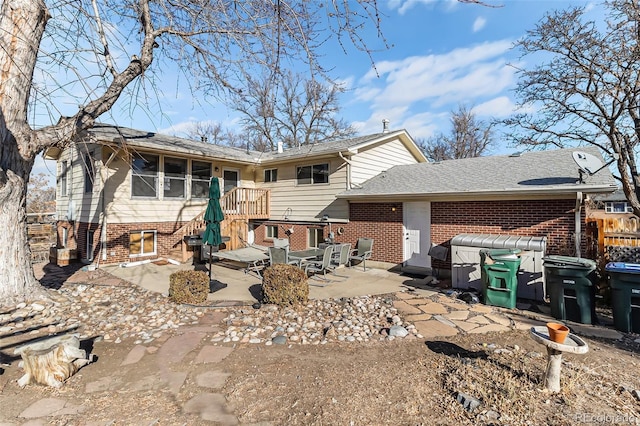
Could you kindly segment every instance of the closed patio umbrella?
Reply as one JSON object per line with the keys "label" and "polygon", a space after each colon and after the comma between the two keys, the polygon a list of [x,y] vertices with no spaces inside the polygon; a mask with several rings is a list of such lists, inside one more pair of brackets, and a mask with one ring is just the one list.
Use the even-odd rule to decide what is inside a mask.
{"label": "closed patio umbrella", "polygon": [[206,227],[203,236],[203,244],[212,246],[209,250],[209,276],[211,279],[211,255],[215,248],[215,252],[222,241],[220,224],[224,219],[224,215],[220,205],[220,191],[219,182],[217,177],[212,177],[210,181],[209,198],[207,208],[205,212],[204,219],[206,223]]}

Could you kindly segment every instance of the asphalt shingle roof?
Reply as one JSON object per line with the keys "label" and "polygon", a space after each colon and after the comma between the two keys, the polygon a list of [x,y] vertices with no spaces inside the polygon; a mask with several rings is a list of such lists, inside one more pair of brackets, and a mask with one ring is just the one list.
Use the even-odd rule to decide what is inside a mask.
{"label": "asphalt shingle roof", "polygon": [[212,144],[204,142],[134,129],[106,124],[96,124],[89,132],[99,140],[120,143],[123,136],[130,146],[196,155],[255,163],[273,161],[281,161],[344,151],[395,133],[380,133],[312,144],[288,149],[281,153],[273,151],[263,152]]}
{"label": "asphalt shingle roof", "polygon": [[342,198],[347,198],[404,195],[424,195],[465,194],[496,192],[518,192],[561,191],[574,192],[596,187],[615,187],[615,182],[607,167],[592,176],[586,176],[582,184],[577,183],[579,179],[578,168],[571,155],[575,151],[586,152],[602,159],[596,147],[582,147],[578,149],[568,149],[549,151],[526,152],[516,156],[491,156],[400,166],[396,166],[365,182],[359,187],[338,194]]}

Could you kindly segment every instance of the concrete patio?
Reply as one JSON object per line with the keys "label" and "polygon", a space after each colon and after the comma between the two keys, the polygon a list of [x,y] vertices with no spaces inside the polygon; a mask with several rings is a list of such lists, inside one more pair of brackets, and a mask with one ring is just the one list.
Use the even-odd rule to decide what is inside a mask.
{"label": "concrete patio", "polygon": [[[415,279],[382,269],[368,268],[365,272],[360,264],[351,268],[339,268],[336,273],[326,275],[330,282],[325,282],[318,278],[309,278],[311,299],[323,299],[394,293],[401,290],[426,288],[431,279]],[[216,301],[231,301],[254,302],[258,300],[261,282],[261,278],[254,273],[246,273],[240,268],[231,263],[225,262],[216,262],[212,263],[211,279],[227,286],[209,294],[209,300]],[[149,290],[165,294],[169,293],[169,276],[176,271],[197,269],[207,271],[208,265],[204,264],[195,265],[189,264],[174,265],[174,264],[159,265],[152,263],[146,263],[141,265],[124,267],[117,265],[106,265],[101,267],[105,272]]]}

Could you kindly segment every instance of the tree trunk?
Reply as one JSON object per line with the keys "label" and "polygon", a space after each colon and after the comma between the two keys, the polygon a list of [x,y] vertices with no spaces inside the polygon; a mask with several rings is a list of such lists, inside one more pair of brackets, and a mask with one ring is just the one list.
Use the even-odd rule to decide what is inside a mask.
{"label": "tree trunk", "polygon": [[0,304],[6,304],[28,299],[45,293],[35,278],[31,262],[31,254],[28,244],[26,222],[26,195],[28,179],[38,152],[35,133],[30,128],[27,121],[28,102],[37,56],[38,48],[49,15],[43,0],[4,0],[0,8],[0,43],[3,47],[0,52],[0,254]]}

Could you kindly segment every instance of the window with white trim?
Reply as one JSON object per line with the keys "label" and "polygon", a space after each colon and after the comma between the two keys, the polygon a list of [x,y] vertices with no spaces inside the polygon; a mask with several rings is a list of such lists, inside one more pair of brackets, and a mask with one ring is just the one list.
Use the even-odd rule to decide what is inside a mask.
{"label": "window with white trim", "polygon": [[317,248],[320,243],[324,242],[324,232],[323,228],[308,228],[307,232],[308,236],[308,247],[313,248]]}
{"label": "window with white trim", "polygon": [[321,184],[325,184],[329,182],[329,166],[328,162],[323,164],[320,164],[308,166],[301,166],[297,167],[297,185]]}
{"label": "window with white trim", "polygon": [[265,170],[264,171],[264,182],[277,182],[277,169],[267,169]]}
{"label": "window with white trim", "polygon": [[605,205],[605,212],[608,213],[633,213],[633,209],[632,206],[630,206],[628,202],[606,202]]}
{"label": "window with white trim", "polygon": [[265,238],[268,239],[273,239],[278,238],[278,226],[272,225],[266,225],[265,228]]}
{"label": "window with white trim", "polygon": [[211,176],[211,164],[206,162],[192,161],[191,168],[191,198],[208,198],[209,186]]}
{"label": "window with white trim", "polygon": [[134,231],[129,233],[129,256],[131,257],[152,255],[156,254],[156,230],[146,230],[144,231]]}
{"label": "window with white trim", "polygon": [[91,153],[86,153],[84,156],[84,165],[83,163],[84,171],[84,193],[92,193],[93,191],[95,175],[95,168],[93,159]]}
{"label": "window with white trim", "polygon": [[136,154],[132,160],[132,172],[131,183],[132,187],[131,191],[133,197],[157,198],[159,163],[159,157],[155,155],[145,154]]}
{"label": "window with white trim", "polygon": [[60,178],[60,192],[61,196],[67,196],[68,194],[68,161],[66,161],[68,160],[62,161],[61,165]]}
{"label": "window with white trim", "polygon": [[185,198],[186,196],[187,159],[164,157],[164,179],[163,192],[164,198]]}

